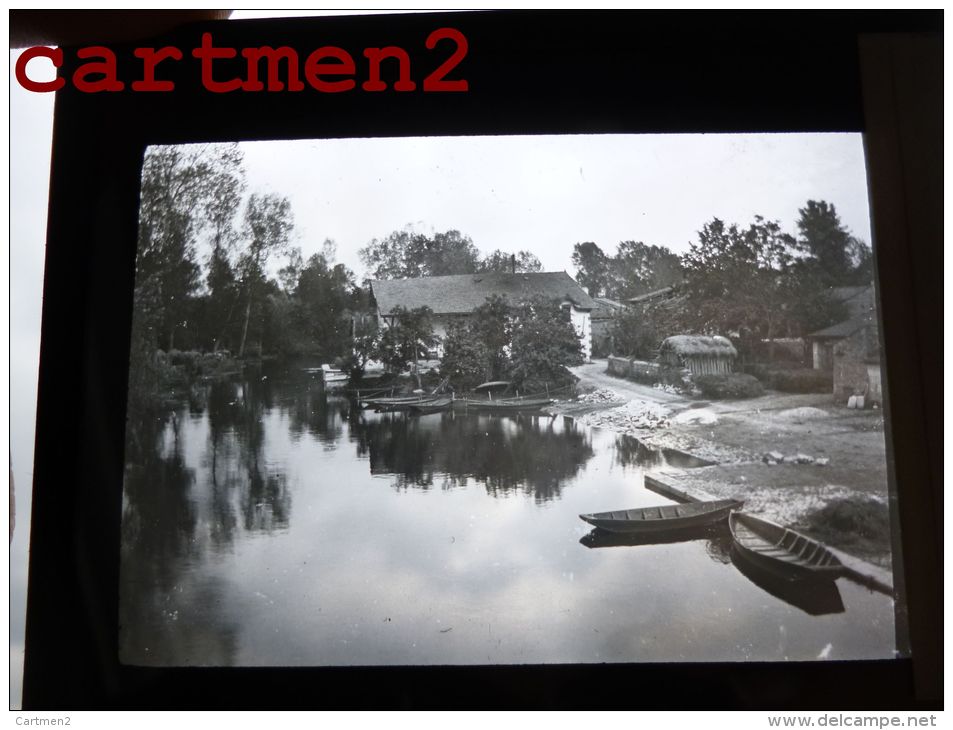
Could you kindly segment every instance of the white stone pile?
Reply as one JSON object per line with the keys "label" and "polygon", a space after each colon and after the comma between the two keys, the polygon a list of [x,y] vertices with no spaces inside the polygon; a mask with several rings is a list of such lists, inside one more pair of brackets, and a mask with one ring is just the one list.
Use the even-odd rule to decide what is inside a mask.
{"label": "white stone pile", "polygon": [[632,400],[622,405],[605,411],[587,414],[581,419],[588,425],[623,432],[662,429],[670,426],[669,411],[661,404],[639,400]]}
{"label": "white stone pile", "polygon": [[624,397],[609,389],[598,389],[594,391],[580,395],[577,400],[582,403],[593,404],[615,403],[624,401]]}

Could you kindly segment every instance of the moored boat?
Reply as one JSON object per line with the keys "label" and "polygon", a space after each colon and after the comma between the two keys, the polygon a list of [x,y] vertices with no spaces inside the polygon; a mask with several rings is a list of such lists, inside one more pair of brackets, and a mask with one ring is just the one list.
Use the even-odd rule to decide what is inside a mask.
{"label": "moored boat", "polygon": [[425,402],[412,404],[407,407],[410,412],[414,414],[421,415],[436,413],[448,410],[451,406],[452,402],[452,398],[448,397],[441,397]]}
{"label": "moored boat", "polygon": [[468,399],[459,399],[454,402],[454,407],[458,408],[502,413],[528,411],[537,411],[553,403],[553,399],[543,398],[530,398],[524,399],[514,398],[490,400],[480,399]]}
{"label": "moored boat", "polygon": [[743,505],[742,501],[728,499],[681,504],[657,506],[579,515],[582,520],[599,528],[610,532],[623,533],[657,532],[704,526],[724,520],[732,510],[740,509]]}
{"label": "moored boat", "polygon": [[845,569],[840,560],[824,545],[793,530],[747,513],[737,512],[729,517],[729,526],[740,555],[763,567],[785,576],[790,580],[813,579],[830,580],[844,573]]}
{"label": "moored boat", "polygon": [[343,387],[348,382],[348,374],[341,370],[333,368],[330,364],[321,364],[321,371],[324,383],[328,386]]}

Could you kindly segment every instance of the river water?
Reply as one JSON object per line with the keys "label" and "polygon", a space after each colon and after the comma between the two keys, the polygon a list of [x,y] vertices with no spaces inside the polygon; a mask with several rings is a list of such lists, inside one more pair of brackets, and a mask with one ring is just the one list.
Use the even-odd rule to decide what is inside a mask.
{"label": "river water", "polygon": [[567,418],[446,413],[418,417],[362,410],[344,396],[326,393],[318,376],[290,367],[231,381],[193,387],[189,396],[154,418],[129,418],[122,532],[120,660],[126,664],[168,666],[293,666],[738,661],[885,658],[894,656],[894,616],[892,599],[845,580],[804,589],[755,572],[734,554],[725,527],[675,542],[623,544],[599,536],[577,517],[580,513],[672,503],[643,487],[643,474],[681,457],[652,451],[630,437],[581,426]]}

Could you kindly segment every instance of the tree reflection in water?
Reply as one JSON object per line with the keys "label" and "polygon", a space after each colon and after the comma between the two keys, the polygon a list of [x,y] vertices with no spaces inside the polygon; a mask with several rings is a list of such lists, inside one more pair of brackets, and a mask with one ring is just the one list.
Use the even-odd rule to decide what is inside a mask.
{"label": "tree reflection in water", "polygon": [[120,634],[120,661],[137,664],[166,665],[196,646],[201,646],[209,664],[230,665],[236,652],[236,628],[226,625],[210,632],[201,617],[216,589],[210,584],[194,585],[185,578],[183,568],[202,551],[197,538],[200,521],[197,507],[191,496],[196,483],[195,469],[186,467],[181,434],[184,412],[173,411],[167,414],[148,413],[128,422],[123,506],[119,616]]}
{"label": "tree reflection in water", "polygon": [[358,419],[352,428],[352,436],[357,441],[357,455],[369,457],[371,474],[393,474],[397,488],[431,488],[439,478],[439,487],[446,489],[466,486],[471,479],[483,484],[489,494],[501,497],[517,490],[532,496],[539,503],[559,498],[562,484],[575,476],[594,453],[589,434],[568,419],[557,419],[546,416],[503,416],[448,413],[417,417],[402,413],[376,414]]}

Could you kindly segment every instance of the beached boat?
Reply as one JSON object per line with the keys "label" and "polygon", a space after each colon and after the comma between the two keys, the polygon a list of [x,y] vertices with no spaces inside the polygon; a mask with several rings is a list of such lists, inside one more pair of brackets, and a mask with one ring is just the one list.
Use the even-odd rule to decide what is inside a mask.
{"label": "beached boat", "polygon": [[742,501],[728,499],[672,505],[657,506],[579,515],[581,519],[603,530],[621,533],[657,532],[709,525],[725,519],[732,510],[740,509],[743,505]]}
{"label": "beached boat", "polygon": [[823,544],[785,527],[746,513],[736,512],[730,515],[729,524],[735,543],[741,556],[765,568],[786,576],[789,580],[810,579],[830,580],[842,574],[845,569],[840,560]]}

